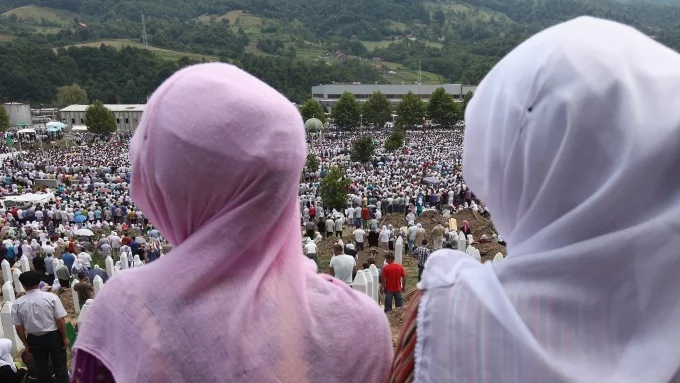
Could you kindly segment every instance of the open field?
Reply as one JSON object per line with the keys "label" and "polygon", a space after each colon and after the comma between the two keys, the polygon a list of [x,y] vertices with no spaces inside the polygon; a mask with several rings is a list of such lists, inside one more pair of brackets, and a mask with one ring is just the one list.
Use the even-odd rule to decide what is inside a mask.
{"label": "open field", "polygon": [[142,44],[133,40],[120,39],[122,40],[102,40],[93,42],[71,45],[66,47],[76,46],[74,47],[100,47],[102,44],[120,49],[120,48],[128,46],[143,49],[147,49],[151,51],[160,58],[170,60],[177,60],[183,57],[187,57],[191,59],[200,60],[215,61],[219,60],[214,56],[204,55],[195,53],[176,51],[149,46],[145,46]]}
{"label": "open field", "polygon": [[[465,13],[469,17],[482,21],[488,22],[492,17],[498,20],[503,20],[509,22],[513,21],[504,14],[486,9],[483,8],[473,7],[468,4],[452,3],[443,4],[441,3],[425,3],[426,7],[431,10],[441,9],[445,12]],[[455,21],[454,19],[449,21]]]}
{"label": "open field", "polygon": [[12,41],[15,37],[13,36],[4,34],[0,34],[0,43],[4,43]]}
{"label": "open field", "polygon": [[[396,40],[392,40],[370,41],[360,41],[370,52],[377,48],[379,49],[388,47],[391,43],[399,43],[403,40],[400,39]],[[419,40],[427,46],[440,49],[444,46],[441,43],[421,40]]]}
{"label": "open field", "polygon": [[4,13],[3,16],[15,15],[23,19],[27,23],[39,25],[42,19],[65,26],[73,23],[74,18],[80,16],[77,14],[69,11],[37,6],[35,5],[28,5],[21,7],[12,9]]}

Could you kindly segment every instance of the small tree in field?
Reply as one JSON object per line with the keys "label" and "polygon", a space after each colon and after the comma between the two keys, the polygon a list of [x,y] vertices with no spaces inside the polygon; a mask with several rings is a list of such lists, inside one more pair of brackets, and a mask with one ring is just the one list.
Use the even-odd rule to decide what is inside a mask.
{"label": "small tree in field", "polygon": [[351,182],[348,178],[346,178],[343,170],[336,166],[332,166],[320,183],[320,192],[324,208],[325,207],[342,211],[346,207],[347,203],[348,188]]}
{"label": "small tree in field", "polygon": [[324,124],[326,120],[326,116],[323,108],[321,104],[317,100],[313,99],[308,99],[302,106],[300,111],[302,115],[304,122],[312,118],[317,118]]}
{"label": "small tree in field", "polygon": [[306,165],[305,165],[308,171],[315,172],[317,171],[320,165],[320,162],[318,158],[315,154],[311,153],[310,152],[307,156]]}
{"label": "small tree in field", "polygon": [[0,105],[0,132],[4,132],[10,129],[10,119],[8,114],[4,107]]}
{"label": "small tree in field", "polygon": [[401,148],[404,146],[405,135],[405,131],[402,125],[398,124],[394,128],[392,133],[387,139],[384,146],[386,150],[392,152]]}
{"label": "small tree in field", "polygon": [[367,135],[365,135],[358,138],[353,144],[352,149],[350,154],[352,161],[363,163],[369,162],[372,158],[375,150],[375,146],[372,137]]}
{"label": "small tree in field", "polygon": [[103,105],[101,101],[97,100],[86,109],[85,122],[90,132],[95,134],[106,135],[114,133],[116,130],[116,126],[115,119],[111,111]]}

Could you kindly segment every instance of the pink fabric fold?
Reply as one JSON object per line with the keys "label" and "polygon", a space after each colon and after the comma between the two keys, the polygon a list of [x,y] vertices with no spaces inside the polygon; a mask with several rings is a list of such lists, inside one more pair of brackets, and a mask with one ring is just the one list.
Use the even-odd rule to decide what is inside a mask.
{"label": "pink fabric fold", "polygon": [[302,253],[296,188],[306,155],[303,121],[294,104],[267,85],[234,66],[214,63],[190,67],[173,75],[153,95],[131,144],[132,177],[131,194],[136,204],[175,247],[170,254],[145,267],[123,271],[110,281],[97,297],[79,334],[75,349],[90,352],[109,369],[117,382],[280,382],[315,382],[384,381],[393,353],[388,323],[377,304],[330,277],[314,274]]}

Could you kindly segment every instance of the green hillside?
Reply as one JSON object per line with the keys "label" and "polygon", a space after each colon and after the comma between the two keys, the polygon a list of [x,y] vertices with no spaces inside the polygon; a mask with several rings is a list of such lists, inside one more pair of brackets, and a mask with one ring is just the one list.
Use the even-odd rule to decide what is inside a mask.
{"label": "green hillside", "polygon": [[[298,0],[37,0],[3,0],[0,5],[0,50],[29,48],[64,54],[59,48],[66,47],[77,58],[79,49],[85,50],[104,45],[116,48],[119,55],[130,54],[133,47],[158,60],[148,63],[152,72],[162,73],[167,61],[180,62],[180,66],[197,61],[227,61],[237,63],[266,79],[295,101],[309,96],[308,84],[337,81],[412,83],[418,80],[421,66],[422,82],[431,84],[453,82],[477,84],[498,60],[524,39],[550,25],[584,15],[608,18],[632,25],[674,49],[680,49],[680,6],[652,4],[631,0],[318,0],[313,2]],[[0,65],[0,78],[15,81],[28,99],[46,97],[23,83],[39,74],[49,79],[44,89],[57,86],[65,79],[51,77],[38,59],[22,68],[30,73],[18,73],[16,68]],[[125,98],[125,84],[111,85],[116,99]],[[145,16],[148,46],[142,45],[142,12]],[[651,0],[656,3],[677,4],[680,0]],[[304,73],[299,79],[290,73]],[[23,95],[10,88],[17,98]],[[313,69],[321,72],[312,76]]]}

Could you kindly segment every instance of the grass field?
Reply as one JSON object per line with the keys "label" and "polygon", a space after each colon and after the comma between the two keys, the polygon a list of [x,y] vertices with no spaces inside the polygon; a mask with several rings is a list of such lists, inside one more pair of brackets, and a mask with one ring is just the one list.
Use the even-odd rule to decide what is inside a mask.
{"label": "grass field", "polygon": [[73,19],[79,15],[75,13],[68,11],[33,5],[29,5],[12,9],[4,13],[3,16],[9,16],[13,14],[23,19],[26,23],[35,24],[40,24],[42,19],[65,26],[73,23]]}
{"label": "grass field", "polygon": [[102,44],[120,49],[121,48],[127,46],[150,50],[151,51],[160,58],[170,60],[177,60],[183,57],[187,57],[191,59],[213,61],[218,61],[217,57],[187,52],[176,51],[154,47],[144,45],[132,40],[102,40],[98,41],[72,45],[68,46],[83,47],[100,47]]}
{"label": "grass field", "polygon": [[[391,43],[398,43],[402,40],[384,40],[380,41],[360,41],[370,52],[377,48],[379,49],[388,47]],[[421,40],[420,42],[424,43],[426,46],[441,49],[444,45],[438,42],[423,41]]]}
{"label": "grass field", "polygon": [[0,34],[0,43],[4,43],[12,41],[15,37],[10,35]]}

